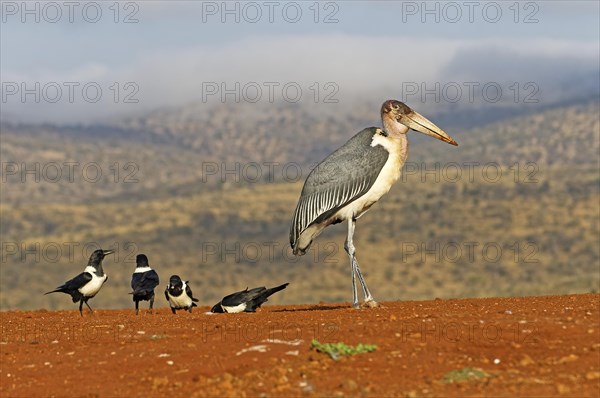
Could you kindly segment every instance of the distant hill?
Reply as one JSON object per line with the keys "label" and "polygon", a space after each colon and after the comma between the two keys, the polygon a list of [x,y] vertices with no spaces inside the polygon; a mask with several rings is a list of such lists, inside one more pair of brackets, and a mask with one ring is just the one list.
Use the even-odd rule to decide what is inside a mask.
{"label": "distant hill", "polygon": [[[350,300],[349,267],[343,248],[344,226],[333,227],[320,237],[306,257],[292,257],[287,239],[290,218],[304,178],[313,165],[363,127],[378,123],[378,108],[327,108],[329,113],[285,104],[258,110],[250,106],[206,108],[195,104],[187,108],[163,110],[142,117],[93,126],[52,126],[2,125],[1,148],[0,228],[3,241],[0,269],[0,308],[72,308],[68,297],[41,295],[83,269],[89,249],[96,246],[119,249],[104,265],[111,278],[92,306],[100,309],[130,306],[129,279],[137,252],[145,252],[160,273],[162,290],[170,274],[177,273],[190,280],[204,304],[212,303],[229,290],[291,281],[287,297],[290,302]],[[367,282],[379,300],[419,298],[566,293],[599,291],[600,173],[598,168],[600,131],[598,102],[589,102],[506,119],[463,131],[422,111],[459,141],[459,148],[410,132],[411,149],[404,177],[372,211],[359,220],[355,242]],[[20,288],[26,284],[36,293],[32,296]],[[65,173],[73,166],[72,180]]]}
{"label": "distant hill", "polygon": [[[251,105],[204,107],[200,103],[179,109],[161,110],[139,118],[91,126],[51,126],[3,125],[0,153],[4,167],[0,170],[3,185],[16,189],[4,189],[1,194],[2,204],[65,202],[74,203],[110,200],[138,200],[148,197],[161,197],[195,191],[204,187],[219,187],[223,182],[235,184],[260,181],[288,181],[296,178],[299,169],[303,178],[317,162],[365,126],[378,125],[378,106],[369,110],[363,106],[351,112],[338,104],[336,110],[325,107],[330,113],[322,115],[322,110],[288,104],[269,107],[261,106],[259,111]],[[554,165],[598,164],[598,102],[550,109],[540,113],[508,119],[471,130],[456,130],[448,113],[430,117],[460,142],[458,150],[450,150],[447,146],[420,134],[411,133],[410,162],[496,162],[505,166],[518,162],[536,162],[539,167]]]}

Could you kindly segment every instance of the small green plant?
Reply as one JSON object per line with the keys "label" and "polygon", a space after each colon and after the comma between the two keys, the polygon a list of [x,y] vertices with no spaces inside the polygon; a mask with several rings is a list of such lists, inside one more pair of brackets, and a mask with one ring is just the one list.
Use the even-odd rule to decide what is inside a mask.
{"label": "small green plant", "polygon": [[449,372],[444,375],[441,381],[441,383],[445,384],[463,381],[474,380],[491,377],[491,375],[479,368],[473,368],[467,367],[462,369]]}
{"label": "small green plant", "polygon": [[313,339],[311,343],[311,348],[312,348],[319,352],[326,353],[334,360],[338,360],[342,356],[352,356],[358,354],[371,352],[376,350],[378,346],[371,344],[363,344],[361,343],[353,347],[346,344],[342,342],[334,343],[326,343],[324,344],[315,339]]}

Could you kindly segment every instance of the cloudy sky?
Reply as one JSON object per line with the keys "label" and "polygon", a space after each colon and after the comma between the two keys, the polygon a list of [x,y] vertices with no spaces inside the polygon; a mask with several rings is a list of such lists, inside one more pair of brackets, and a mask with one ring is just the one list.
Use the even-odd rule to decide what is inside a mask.
{"label": "cloudy sky", "polygon": [[[2,86],[1,119],[26,122],[92,122],[168,106],[179,106],[193,101],[262,102],[285,100],[328,104],[326,99],[341,100],[363,96],[421,101],[424,89],[434,90],[447,100],[466,100],[469,89],[481,95],[484,86],[493,90],[482,94],[494,97],[494,82],[513,89],[502,94],[520,101],[535,91],[540,101],[560,94],[556,89],[591,76],[589,86],[596,87],[599,67],[599,3],[595,1],[575,2],[571,1],[425,2],[418,1],[246,2],[141,1],[121,2],[39,2],[1,1],[0,61]],[[562,86],[551,85],[559,80]]]}

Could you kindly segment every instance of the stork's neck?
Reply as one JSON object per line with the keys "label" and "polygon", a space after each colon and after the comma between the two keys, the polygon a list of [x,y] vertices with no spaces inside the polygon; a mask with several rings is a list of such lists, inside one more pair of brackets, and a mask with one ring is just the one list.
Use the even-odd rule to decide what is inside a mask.
{"label": "stork's neck", "polygon": [[398,138],[401,143],[400,150],[400,156],[402,160],[402,163],[405,163],[407,159],[408,155],[408,145],[409,147],[407,135],[405,132],[404,134],[400,134]]}
{"label": "stork's neck", "polygon": [[395,142],[395,147],[399,155],[402,160],[402,162],[406,161],[408,153],[408,146],[407,133],[409,129],[408,127],[398,122],[392,118],[385,115],[382,118],[383,129],[388,135],[388,140]]}
{"label": "stork's neck", "polygon": [[409,129],[408,127],[398,122],[392,118],[383,116],[382,119],[383,130],[390,135],[396,136],[399,135],[406,135]]}

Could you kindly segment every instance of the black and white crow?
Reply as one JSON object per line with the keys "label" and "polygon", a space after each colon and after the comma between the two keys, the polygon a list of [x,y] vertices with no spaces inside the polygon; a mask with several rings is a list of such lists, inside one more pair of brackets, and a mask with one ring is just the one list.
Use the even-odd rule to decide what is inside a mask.
{"label": "black and white crow", "polygon": [[114,250],[103,250],[99,249],[94,251],[91,255],[87,265],[83,272],[52,291],[45,293],[46,294],[61,292],[71,295],[73,302],[80,301],[79,310],[82,317],[82,307],[84,302],[91,312],[93,312],[87,301],[96,295],[109,277],[103,272],[102,263],[104,257],[114,252]]}
{"label": "black and white crow", "polygon": [[251,312],[255,312],[264,302],[268,301],[268,297],[277,292],[286,288],[289,283],[284,284],[273,288],[268,289],[264,287],[260,287],[249,290],[246,288],[245,290],[234,293],[225,297],[218,303],[213,306],[211,310],[214,313],[228,313]]}
{"label": "black and white crow", "polygon": [[198,306],[194,303],[199,301],[195,297],[194,299],[192,291],[188,283],[190,281],[182,281],[178,275],[172,275],[165,291],[165,296],[172,310],[173,314],[175,314],[176,310],[183,309],[192,312],[192,308]]}
{"label": "black and white crow", "polygon": [[136,268],[132,276],[131,285],[133,292],[129,293],[133,295],[133,300],[135,303],[136,316],[138,314],[139,308],[139,301],[145,300],[150,302],[149,305],[150,313],[152,313],[154,298],[154,288],[159,285],[159,277],[155,270],[152,269],[149,265],[147,256],[143,254],[139,254],[136,258]]}

